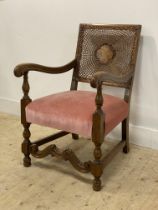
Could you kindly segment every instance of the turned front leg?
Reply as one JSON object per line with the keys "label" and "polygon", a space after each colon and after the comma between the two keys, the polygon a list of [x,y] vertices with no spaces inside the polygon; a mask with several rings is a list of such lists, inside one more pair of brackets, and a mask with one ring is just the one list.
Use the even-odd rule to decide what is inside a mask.
{"label": "turned front leg", "polygon": [[25,167],[29,167],[31,164],[30,151],[30,147],[31,143],[30,140],[30,136],[31,134],[29,129],[30,125],[31,124],[27,122],[26,117],[25,109],[27,105],[31,102],[31,100],[28,94],[30,89],[28,79],[28,73],[25,73],[23,78],[23,82],[22,89],[24,94],[22,99],[21,100],[21,122],[24,128],[23,135],[24,139],[22,145],[22,151],[24,155],[23,164]]}
{"label": "turned front leg", "polygon": [[96,110],[94,114],[93,115],[93,119],[92,136],[92,140],[94,143],[95,144],[94,155],[95,160],[92,162],[90,168],[91,168],[91,172],[93,175],[94,176],[93,187],[94,190],[97,191],[101,190],[101,182],[100,178],[103,172],[103,166],[101,160],[102,155],[101,146],[104,140],[105,128],[105,115],[101,107],[103,103],[103,99],[102,94],[101,84],[98,84],[97,89],[97,93],[95,101],[96,103]]}
{"label": "turned front leg", "polygon": [[30,125],[29,123],[25,123],[24,125],[23,123],[24,128],[23,135],[24,139],[22,145],[22,151],[24,155],[23,161],[23,165],[26,167],[29,167],[31,165],[30,150],[30,146],[31,144],[30,139],[29,139],[31,134],[30,133],[29,129]]}
{"label": "turned front leg", "polygon": [[94,177],[93,184],[93,190],[98,191],[102,190],[101,189],[101,180],[100,178],[103,172],[103,166],[100,160],[100,159],[102,155],[101,149],[100,146],[96,146],[94,150],[94,155],[95,159],[90,165],[91,173],[92,173]]}

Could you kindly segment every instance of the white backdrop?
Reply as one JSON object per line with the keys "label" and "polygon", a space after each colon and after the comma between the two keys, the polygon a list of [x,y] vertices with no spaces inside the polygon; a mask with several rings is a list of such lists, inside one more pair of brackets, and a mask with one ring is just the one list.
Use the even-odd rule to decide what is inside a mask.
{"label": "white backdrop", "polygon": [[[79,23],[113,23],[142,24],[142,34],[140,48],[132,97],[132,102],[130,119],[131,127],[131,140],[138,144],[154,148],[158,148],[158,99],[157,95],[158,87],[158,14],[158,0],[134,0],[130,1],[124,0],[111,1],[103,0],[77,0],[10,0],[0,0],[0,111],[16,114],[19,114],[19,100],[21,96],[21,79],[18,79],[13,76],[13,69],[18,63],[25,62],[33,62],[45,65],[56,66],[65,64],[74,58],[78,31],[78,27]],[[55,76],[33,73],[31,75],[31,96],[34,98],[59,91],[66,90],[69,88],[72,72],[69,72],[62,75],[53,75]],[[80,88],[84,89],[88,87],[80,84]]]}

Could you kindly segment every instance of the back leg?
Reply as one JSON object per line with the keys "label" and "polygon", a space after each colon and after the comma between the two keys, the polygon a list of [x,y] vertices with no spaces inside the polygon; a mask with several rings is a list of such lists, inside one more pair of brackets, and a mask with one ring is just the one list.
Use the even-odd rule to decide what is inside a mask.
{"label": "back leg", "polygon": [[79,139],[79,135],[77,134],[72,133],[72,137],[74,140],[78,140]]}
{"label": "back leg", "polygon": [[122,123],[122,141],[125,141],[125,146],[123,147],[123,151],[124,153],[128,153],[129,151],[129,118],[127,118],[123,120]]}

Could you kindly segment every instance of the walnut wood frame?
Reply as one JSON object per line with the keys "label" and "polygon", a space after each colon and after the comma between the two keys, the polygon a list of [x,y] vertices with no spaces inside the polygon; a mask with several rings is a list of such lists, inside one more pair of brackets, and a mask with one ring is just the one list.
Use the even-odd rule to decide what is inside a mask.
{"label": "walnut wood frame", "polygon": [[[121,86],[115,83],[111,84],[112,83],[105,82],[106,78],[106,74],[103,72],[99,72],[95,73],[91,81],[83,80],[78,77],[78,56],[79,50],[77,47],[76,57],[73,61],[64,66],[60,67],[48,67],[36,64],[24,64],[18,65],[14,70],[15,77],[19,77],[23,76],[23,82],[22,89],[24,94],[21,100],[21,122],[24,128],[23,135],[22,151],[24,155],[23,163],[25,167],[31,166],[31,161],[30,154],[34,157],[38,158],[42,158],[48,155],[55,156],[61,156],[64,160],[69,161],[75,169],[83,173],[91,172],[94,177],[93,188],[95,191],[99,191],[101,188],[101,180],[100,178],[106,165],[107,165],[117,152],[122,148],[124,153],[129,153],[129,118],[125,119],[122,123],[122,138],[120,142],[107,156],[103,157],[102,156],[101,146],[104,140],[105,132],[105,114],[102,109],[103,102],[102,89],[102,85]],[[33,142],[30,141],[30,135],[31,135],[29,130],[30,124],[26,121],[25,108],[31,101],[29,94],[29,89],[28,74],[30,71],[34,71],[52,74],[57,74],[66,72],[74,68],[70,90],[77,90],[78,82],[90,82],[91,86],[97,89],[96,97],[95,101],[96,105],[96,110],[93,114],[92,139],[95,146],[94,153],[94,159],[86,162],[81,162],[72,150],[68,149],[61,151],[55,144],[48,146],[43,150],[39,150],[39,146],[54,140],[69,133],[65,131],[61,131],[57,133],[47,137],[38,140]],[[132,63],[134,69],[136,60],[138,48],[138,44],[141,27],[140,25],[110,25],[105,27],[111,27],[115,29],[120,26],[124,29],[129,29],[137,31],[136,38],[136,42],[135,49],[133,52],[134,63]],[[132,86],[134,76],[133,74],[133,79],[127,84],[120,85],[126,89],[125,90],[124,100],[128,103],[130,103],[131,94]],[[90,25],[82,24],[81,27],[104,27],[102,26]],[[78,134],[72,134],[73,139],[78,139]]]}

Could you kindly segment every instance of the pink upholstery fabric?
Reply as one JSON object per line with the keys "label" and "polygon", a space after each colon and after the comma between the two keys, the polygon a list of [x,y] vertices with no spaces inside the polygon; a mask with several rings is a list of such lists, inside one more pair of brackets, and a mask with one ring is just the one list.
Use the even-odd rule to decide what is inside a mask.
{"label": "pink upholstery fabric", "polygon": [[[95,103],[95,99],[96,93],[88,91],[66,91],[68,92],[63,92],[56,94],[51,95],[35,100],[29,104],[26,108],[26,118],[28,122],[46,126],[55,128],[73,133],[79,134],[85,137],[91,137],[92,125],[92,115],[96,109]],[[118,124],[127,117],[128,113],[128,104],[123,100],[119,98],[109,95],[104,95],[104,103],[102,108],[106,114],[105,121],[106,135]]]}

